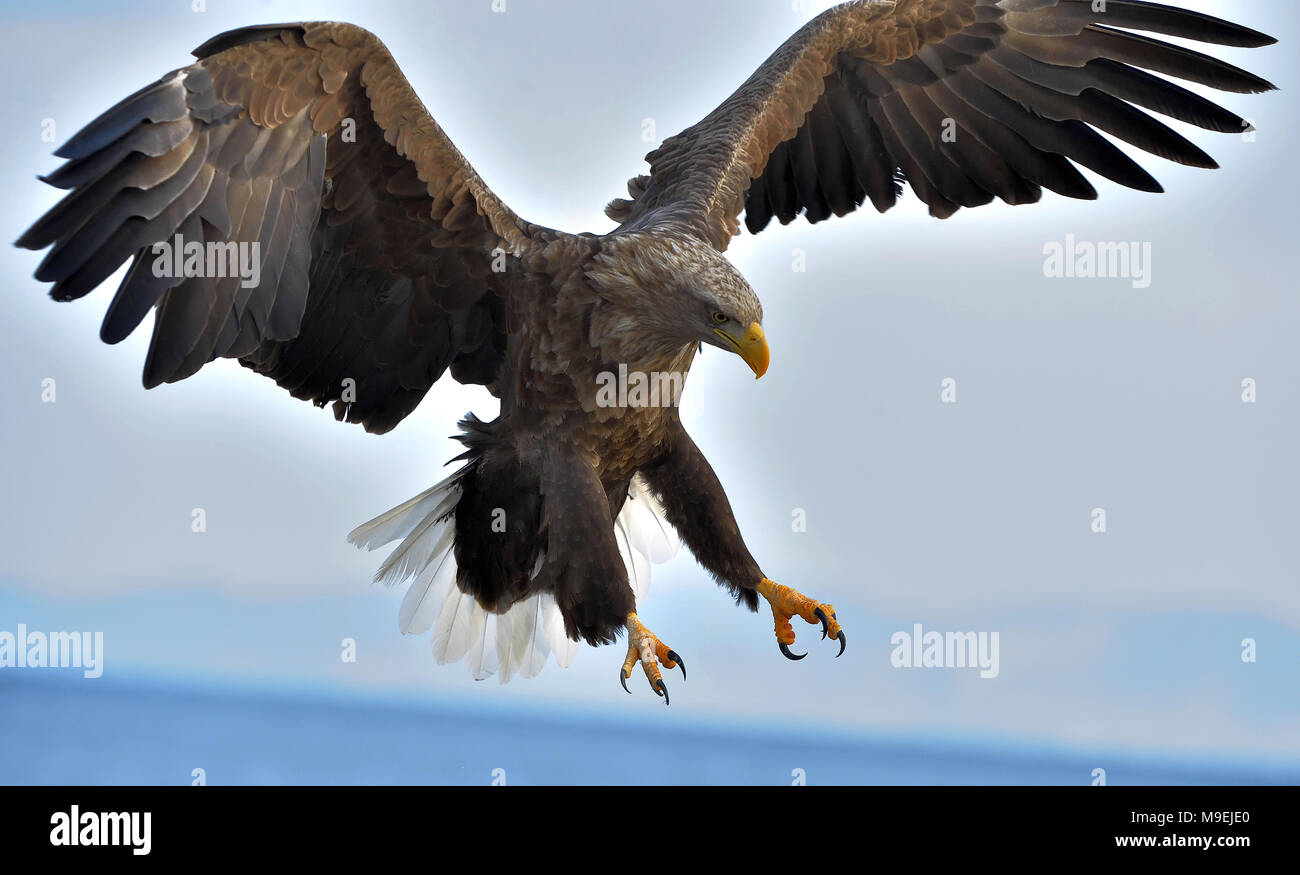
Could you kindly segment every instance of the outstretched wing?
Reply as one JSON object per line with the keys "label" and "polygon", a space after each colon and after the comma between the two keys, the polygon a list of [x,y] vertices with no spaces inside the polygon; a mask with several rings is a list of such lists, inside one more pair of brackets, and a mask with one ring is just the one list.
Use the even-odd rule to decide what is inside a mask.
{"label": "outstretched wing", "polygon": [[1134,0],[903,0],[874,3],[861,0],[831,9],[797,32],[720,108],[646,157],[652,172],[628,183],[632,200],[615,200],[606,213],[626,227],[678,226],[725,250],[744,209],[749,230],[758,234],[775,217],[785,225],[802,213],[812,222],[852,212],[867,200],[881,213],[895,205],[904,180],[939,219],[998,198],[1012,204],[1036,202],[1045,188],[1074,198],[1096,198],[1096,191],[1073,165],[1079,164],[1127,187],[1160,192],[1157,180],[1096,131],[1101,130],[1153,154],[1191,166],[1216,167],[1202,150],[1134,105],[1211,130],[1239,133],[1250,128],[1240,117],[1148,70],[1230,92],[1255,93],[1273,89],[1270,83],[1217,59],[1132,32],[1141,31],[1230,46],[1259,47],[1275,41],[1261,33],[1195,12]]}
{"label": "outstretched wing", "polygon": [[[71,192],[17,241],[31,250],[54,246],[35,274],[59,301],[83,297],[130,258],[131,268],[108,309],[100,337],[113,344],[127,337],[155,304],[157,309],[144,377],[146,387],[184,379],[218,357],[234,358],[318,407],[333,402],[336,417],[385,433],[411,412],[448,367],[460,382],[494,384],[507,343],[502,300],[512,271],[492,271],[492,260],[512,258],[551,232],[522,221],[491,192],[426,111],[381,41],[360,28],[335,22],[252,27],[222,34],[195,50],[199,62],[169,74],[101,115],[55,153],[69,161],[44,180]],[[195,243],[202,246],[187,276],[171,276]],[[249,271],[230,277],[241,251],[229,244],[244,244]],[[154,244],[180,245],[179,259]]]}

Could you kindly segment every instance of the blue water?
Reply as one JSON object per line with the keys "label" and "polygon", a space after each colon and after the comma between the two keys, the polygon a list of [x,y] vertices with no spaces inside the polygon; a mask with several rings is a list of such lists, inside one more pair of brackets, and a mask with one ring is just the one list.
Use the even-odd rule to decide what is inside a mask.
{"label": "blue water", "polygon": [[744,727],[691,729],[684,714],[681,726],[645,728],[603,716],[482,711],[459,706],[439,707],[291,697],[269,693],[230,693],[7,678],[0,674],[0,784],[189,784],[195,769],[203,769],[208,784],[490,784],[495,776],[510,784],[790,784],[799,768],[809,784],[1088,784],[1093,767],[1104,764],[1110,784],[1300,784],[1300,769],[1288,766],[1150,760],[1085,751],[986,749],[895,739],[814,738],[804,734],[754,733]]}

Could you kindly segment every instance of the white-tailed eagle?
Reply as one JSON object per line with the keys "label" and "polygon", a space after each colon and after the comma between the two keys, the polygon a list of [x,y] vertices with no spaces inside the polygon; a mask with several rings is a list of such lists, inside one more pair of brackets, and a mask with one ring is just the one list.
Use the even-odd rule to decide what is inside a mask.
{"label": "white-tailed eagle", "polygon": [[743,220],[752,234],[803,215],[813,223],[869,205],[884,213],[898,201],[906,183],[936,218],[992,202],[1032,204],[1047,190],[1076,199],[1098,196],[1076,164],[1129,188],[1159,192],[1157,181],[1099,131],[1173,162],[1209,168],[1211,157],[1143,109],[1215,131],[1241,134],[1249,124],[1165,76],[1230,92],[1259,93],[1273,86],[1242,69],[1150,35],[1254,48],[1274,42],[1259,32],[1183,9],[1132,0],[898,0],[844,3],[805,25],[712,113],[647,156],[649,170],[606,210],[619,227],[605,234],[575,234],[532,225],[497,198],[434,121],[378,38],[342,23],[274,24],[226,32],[196,49],[197,59],[107,110],[56,151],[67,162],[44,180],[70,193],[18,240],[19,247],[50,250],[35,273],[59,302],[82,298],[128,260],[132,265],[107,310],[100,337],[116,344],[155,311],[144,386],[185,379],[218,357],[234,358],[293,393],[377,434],[395,428],[442,376],[485,387],[501,400],[497,420],[462,422],[465,464],[450,479],[354,531],[350,540],[369,549],[402,539],[377,576],[387,584],[412,580],[399,617],[404,632],[432,632],[438,661],[468,660],[476,676],[537,673],[552,650],[565,665],[580,640],[601,645],[628,633],[623,685],[639,661],[656,693],[668,698],[660,669],[685,665],[636,617],[650,562],[672,555],[678,534],[705,568],[743,605],[770,604],[781,651],[794,659],[792,617],[817,625],[843,649],[845,638],[834,608],[770,581],[743,541],[724,490],[671,404],[608,390],[609,374],[685,375],[702,343],[734,352],[761,377],[770,362],[760,301],[722,254]]}

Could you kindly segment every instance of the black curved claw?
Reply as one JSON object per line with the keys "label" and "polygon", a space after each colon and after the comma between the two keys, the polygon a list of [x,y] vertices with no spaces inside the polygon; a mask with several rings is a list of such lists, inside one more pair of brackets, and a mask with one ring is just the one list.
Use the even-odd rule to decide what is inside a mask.
{"label": "black curved claw", "polygon": [[682,671],[684,682],[686,679],[686,667],[683,659],[674,651],[670,649],[667,653],[668,658],[679,665]]}
{"label": "black curved claw", "polygon": [[846,639],[845,635],[842,630],[837,637],[837,638],[840,643],[840,649],[838,654],[837,652],[837,658],[842,655],[845,649],[846,645]]}
{"label": "black curved claw", "polygon": [[629,694],[631,694],[630,690],[627,686],[627,675],[625,675],[623,670],[620,666],[619,673],[619,678],[624,690]]}
{"label": "black curved claw", "polygon": [[784,642],[779,642],[779,648],[783,655],[788,659],[795,661],[805,658],[807,654],[799,654],[797,655],[791,652],[788,647]]}
{"label": "black curved claw", "polygon": [[828,637],[829,631],[829,621],[824,611],[820,607],[814,610],[814,615],[822,622],[823,632],[822,640],[824,640]]}
{"label": "black curved claw", "polygon": [[665,698],[665,704],[669,705],[670,703],[667,686],[665,682],[661,678],[656,680],[655,691],[661,697]]}

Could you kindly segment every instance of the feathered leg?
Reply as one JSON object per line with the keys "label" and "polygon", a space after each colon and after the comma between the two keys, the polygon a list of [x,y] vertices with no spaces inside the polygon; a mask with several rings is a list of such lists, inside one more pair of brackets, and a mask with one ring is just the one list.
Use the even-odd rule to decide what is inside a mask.
{"label": "feathered leg", "polygon": [[540,527],[546,542],[546,560],[534,583],[540,591],[552,591],[564,619],[566,635],[572,639],[582,638],[592,645],[613,643],[636,607],[627,572],[615,540],[608,496],[594,465],[578,448],[554,446],[546,448],[540,458],[542,503]]}
{"label": "feathered leg", "polygon": [[711,466],[679,422],[672,433],[668,452],[652,466],[641,469],[640,473],[663,506],[667,517],[700,563],[741,602],[756,611],[759,594],[767,600],[773,611],[776,635],[781,652],[789,659],[803,659],[788,649],[796,638],[789,619],[797,616],[813,624],[822,624],[823,638],[831,637],[839,642],[841,655],[847,642],[832,606],[815,601],[790,588],[776,584],[763,573],[746,546],[724,490]]}
{"label": "feathered leg", "polygon": [[[627,631],[628,654],[618,676],[625,690],[634,666],[640,661],[653,690],[668,702],[668,691],[659,669],[681,667],[685,677],[685,663],[640,622],[627,572],[615,542],[612,521],[623,501],[615,506],[589,458],[577,447],[550,447],[542,457],[542,529],[547,540],[546,559],[538,580],[542,587],[553,590],[570,638],[582,637],[592,644],[611,643],[618,631]],[[618,485],[623,498],[627,497],[627,482]]]}

